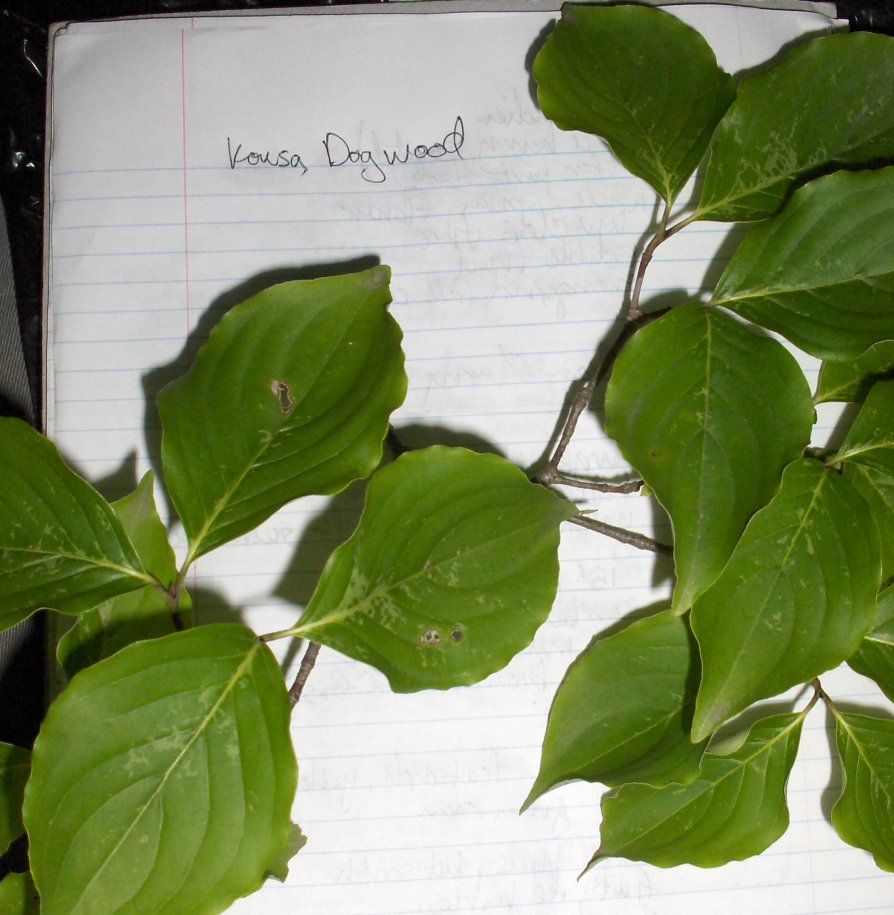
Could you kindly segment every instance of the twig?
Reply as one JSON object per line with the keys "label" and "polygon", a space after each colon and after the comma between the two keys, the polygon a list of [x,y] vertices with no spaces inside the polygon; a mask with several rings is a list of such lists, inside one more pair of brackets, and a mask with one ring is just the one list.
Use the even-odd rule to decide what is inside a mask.
{"label": "twig", "polygon": [[609,493],[634,493],[639,491],[644,484],[644,480],[638,479],[616,482],[601,481],[567,475],[549,466],[537,474],[537,480],[546,485],[552,485],[557,484]]}
{"label": "twig", "polygon": [[289,690],[289,696],[292,708],[297,704],[299,700],[306,682],[314,666],[320,647],[319,643],[308,642],[307,649],[300,663],[299,670],[295,679]]}
{"label": "twig", "polygon": [[672,547],[641,534],[601,522],[591,517],[579,515],[568,519],[573,523],[602,534],[618,541],[635,547],[639,549],[669,556],[673,552]]}
{"label": "twig", "polygon": [[647,314],[642,314],[634,320],[628,320],[611,347],[589,378],[584,380],[578,390],[571,405],[568,416],[553,454],[546,466],[536,476],[537,481],[547,485],[559,481],[553,478],[559,472],[559,465],[572,438],[581,415],[589,403],[596,389],[609,373],[624,345],[637,330],[666,313],[668,308]]}
{"label": "twig", "polygon": [[670,215],[670,204],[666,203],[658,228],[655,234],[646,246],[641,256],[631,296],[627,319],[628,323],[638,320],[642,314],[640,307],[640,298],[645,274],[655,252],[660,245],[669,237],[667,226]]}

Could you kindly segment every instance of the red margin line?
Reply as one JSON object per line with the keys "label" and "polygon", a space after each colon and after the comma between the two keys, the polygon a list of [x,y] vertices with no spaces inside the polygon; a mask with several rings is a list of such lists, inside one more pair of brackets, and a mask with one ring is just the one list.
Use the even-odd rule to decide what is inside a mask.
{"label": "red margin line", "polygon": [[182,160],[183,165],[182,176],[183,200],[183,235],[186,321],[187,346],[190,346],[189,339],[191,330],[190,271],[189,231],[188,184],[187,131],[187,102],[185,29],[181,29],[181,114]]}

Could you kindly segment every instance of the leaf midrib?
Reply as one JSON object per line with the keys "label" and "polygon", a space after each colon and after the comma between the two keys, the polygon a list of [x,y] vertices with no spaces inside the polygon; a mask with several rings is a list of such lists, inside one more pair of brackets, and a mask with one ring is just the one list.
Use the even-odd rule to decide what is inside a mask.
{"label": "leaf midrib", "polygon": [[755,299],[768,298],[783,295],[791,295],[805,293],[816,293],[824,291],[833,291],[838,287],[843,287],[857,283],[866,283],[870,280],[879,277],[886,277],[894,272],[894,267],[882,270],[878,273],[867,273],[851,274],[841,279],[828,282],[821,282],[813,285],[797,284],[767,286],[757,290],[749,290],[738,294],[712,299],[705,307],[712,308],[716,306],[729,306],[741,302]]}
{"label": "leaf midrib", "polygon": [[495,538],[475,545],[469,549],[457,552],[433,564],[427,564],[415,572],[397,581],[384,583],[358,601],[346,607],[334,610],[318,619],[303,624],[299,621],[298,625],[291,630],[295,637],[301,637],[348,618],[360,612],[378,598],[417,580],[422,577],[430,575],[443,567],[460,559],[471,556],[479,550],[491,548],[503,540],[517,536],[520,532],[545,526],[542,521],[535,521],[530,524],[518,527]]}
{"label": "leaf midrib", "polygon": [[[690,785],[684,786],[684,790],[698,786],[699,782],[705,781],[703,789],[678,807],[671,813],[631,840],[620,846],[610,854],[614,856],[622,849],[642,840],[691,805],[705,794],[709,792],[715,793],[725,780],[748,767],[763,753],[769,753],[782,738],[787,739],[791,731],[803,721],[804,713],[801,713],[777,735],[759,746],[753,753],[741,760],[734,760],[739,764],[727,770],[715,782],[706,782],[701,773],[697,779]],[[708,754],[709,758],[720,760],[730,758],[720,755]]]}
{"label": "leaf midrib", "polygon": [[355,311],[349,320],[343,327],[341,335],[334,340],[325,358],[321,360],[316,373],[306,386],[301,400],[296,401],[291,412],[268,437],[262,436],[259,446],[229,487],[225,489],[223,495],[215,502],[214,507],[192,543],[184,567],[188,566],[200,555],[203,542],[209,535],[220,517],[232,503],[233,498],[245,479],[257,465],[261,456],[273,447],[289,423],[290,418],[305,400],[322,373],[331,362],[332,356],[347,335],[358,317]]}
{"label": "leaf midrib", "polygon": [[33,557],[45,557],[49,560],[58,559],[81,563],[116,572],[127,577],[136,579],[150,585],[157,585],[157,580],[147,573],[142,573],[136,569],[106,560],[91,557],[83,554],[71,553],[63,551],[53,551],[21,547],[0,545],[0,553],[19,553]]}
{"label": "leaf midrib", "polygon": [[853,728],[848,723],[845,716],[833,709],[837,721],[845,731],[849,740],[856,750],[861,760],[871,775],[873,781],[879,788],[885,796],[889,806],[894,804],[894,794],[890,789],[886,787],[884,781],[877,775],[874,767],[865,753],[861,742],[855,737]]}
{"label": "leaf midrib", "polygon": [[824,487],[827,479],[827,473],[823,472],[814,486],[809,505],[799,519],[799,523],[790,538],[785,554],[775,568],[771,586],[766,589],[764,599],[759,607],[752,617],[751,624],[746,637],[741,640],[739,650],[733,662],[727,666],[728,671],[721,688],[711,702],[711,709],[715,706],[723,694],[733,675],[745,656],[745,646],[749,643],[754,632],[763,618],[765,609],[776,589],[778,582],[782,578],[787,564],[797,542],[806,528],[808,521],[816,507],[820,493]]}
{"label": "leaf midrib", "polygon": [[[183,758],[205,732],[222,705],[242,677],[246,668],[251,665],[261,645],[259,642],[253,644],[246,655],[223,688],[220,695],[198,726],[193,734],[164,772],[158,785],[149,798],[136,812],[129,827],[125,831],[81,892],[72,908],[73,912],[104,870],[108,866],[155,800],[159,798],[167,782]],[[141,887],[135,892],[140,892]]]}

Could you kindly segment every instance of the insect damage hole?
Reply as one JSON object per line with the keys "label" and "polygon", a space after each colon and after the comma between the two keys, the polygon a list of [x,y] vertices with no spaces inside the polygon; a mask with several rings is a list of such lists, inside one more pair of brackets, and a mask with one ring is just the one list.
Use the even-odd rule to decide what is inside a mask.
{"label": "insect damage hole", "polygon": [[420,641],[423,645],[427,645],[431,646],[440,644],[441,640],[441,633],[436,629],[430,628],[420,635]]}
{"label": "insect damage hole", "polygon": [[294,402],[289,385],[285,381],[277,380],[272,380],[270,387],[270,391],[277,400],[280,410],[284,416],[288,416],[294,408]]}

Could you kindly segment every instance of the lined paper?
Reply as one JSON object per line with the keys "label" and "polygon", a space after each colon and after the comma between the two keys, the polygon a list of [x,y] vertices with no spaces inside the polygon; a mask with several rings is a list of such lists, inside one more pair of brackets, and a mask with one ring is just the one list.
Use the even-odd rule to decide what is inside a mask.
{"label": "lined paper", "polygon": [[[529,59],[555,14],[540,12],[409,13],[171,18],[71,25],[56,34],[53,52],[48,281],[48,423],[65,456],[109,497],[121,496],[157,459],[160,429],[146,397],[183,372],[217,315],[269,282],[384,263],[393,267],[393,312],[404,329],[410,391],[393,422],[409,445],[442,442],[498,451],[526,468],[547,451],[570,388],[611,333],[630,278],[630,257],[657,214],[654,194],[619,168],[600,141],[558,131],[538,113],[530,95]],[[574,784],[550,792],[520,818],[517,812],[536,773],[549,702],[568,665],[597,631],[668,599],[671,565],[569,525],[563,530],[561,591],[553,614],[531,645],[504,670],[476,687],[395,697],[379,673],[324,649],[292,721],[301,777],[293,816],[310,838],[287,879],[233,906],[233,912],[393,915],[528,912],[538,915],[724,912],[835,913],[890,911],[894,878],[875,869],[868,855],[842,845],[828,825],[830,770],[827,724],[818,708],[808,719],[789,789],[792,827],[763,857],[716,870],[660,869],[607,860],[578,883],[577,875],[598,843],[600,787]],[[243,619],[260,633],[288,627],[299,616],[328,553],[351,533],[363,502],[361,485],[331,499],[306,499],[286,507],[256,531],[198,561],[190,581],[201,621]],[[731,72],[756,65],[799,34],[829,27],[821,16],[728,8],[687,7],[678,13],[703,31]],[[646,298],[698,296],[720,275],[727,227],[704,224],[678,235],[662,248],[646,280]],[[586,414],[569,452],[567,470],[610,478],[630,472],[593,413]],[[605,521],[667,538],[667,521],[646,498],[592,494],[581,502]],[[838,671],[823,679],[828,693],[867,704],[877,701],[868,680]],[[289,680],[299,659],[276,642]]]}

